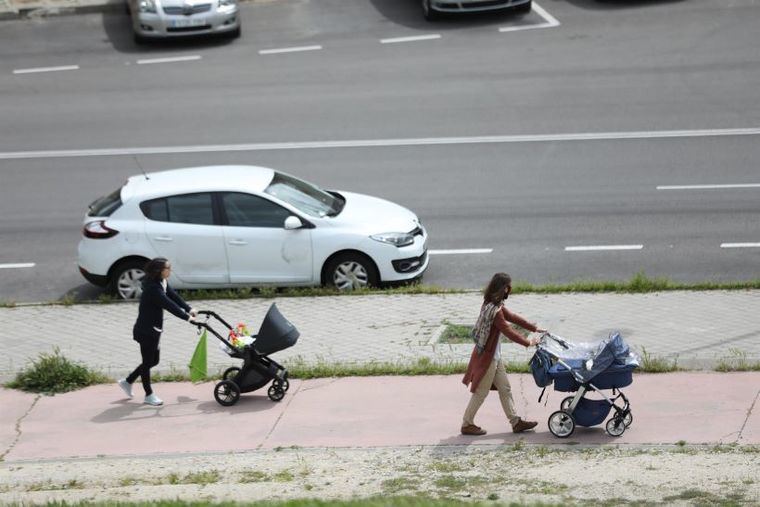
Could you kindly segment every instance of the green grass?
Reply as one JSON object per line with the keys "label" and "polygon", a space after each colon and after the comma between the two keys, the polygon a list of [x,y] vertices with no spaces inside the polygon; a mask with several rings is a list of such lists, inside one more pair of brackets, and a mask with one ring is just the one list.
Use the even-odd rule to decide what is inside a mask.
{"label": "green grass", "polygon": [[113,382],[112,380],[101,373],[88,369],[85,365],[74,363],[62,355],[59,348],[55,347],[52,354],[41,353],[29,366],[17,374],[14,379],[5,386],[25,391],[50,394],[66,392],[82,388],[90,385]]}
{"label": "green grass", "polygon": [[140,502],[49,502],[43,505],[50,507],[82,507],[87,506],[98,507],[102,506],[115,507],[237,507],[245,506],[256,507],[486,507],[509,506],[538,506],[561,505],[561,504],[527,503],[495,503],[491,501],[474,501],[451,499],[436,499],[417,496],[378,496],[363,499],[337,500],[304,499],[288,500],[269,500],[240,503],[232,502],[210,502],[206,501],[186,502],[179,500]]}
{"label": "green grass", "polygon": [[760,371],[760,361],[751,362],[747,358],[747,352],[736,348],[729,348],[729,355],[719,359],[718,363],[714,370],[721,372],[750,371]]}
{"label": "green grass", "polygon": [[652,356],[646,349],[642,347],[641,364],[638,371],[650,373],[665,373],[681,371],[677,364],[677,359],[668,360],[663,358]]}

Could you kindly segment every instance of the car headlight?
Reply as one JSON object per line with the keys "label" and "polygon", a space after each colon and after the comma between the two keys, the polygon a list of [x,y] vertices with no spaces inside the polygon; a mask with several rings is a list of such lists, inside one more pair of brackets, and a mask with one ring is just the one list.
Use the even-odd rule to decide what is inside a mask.
{"label": "car headlight", "polygon": [[408,233],[392,232],[373,235],[371,235],[370,238],[376,241],[387,243],[391,244],[397,247],[401,247],[410,245],[414,243],[414,236]]}
{"label": "car headlight", "polygon": [[156,6],[154,0],[140,0],[139,5],[139,11],[142,12],[152,13],[156,13]]}
{"label": "car headlight", "polygon": [[237,0],[218,0],[218,7],[222,8],[231,7],[237,5]]}

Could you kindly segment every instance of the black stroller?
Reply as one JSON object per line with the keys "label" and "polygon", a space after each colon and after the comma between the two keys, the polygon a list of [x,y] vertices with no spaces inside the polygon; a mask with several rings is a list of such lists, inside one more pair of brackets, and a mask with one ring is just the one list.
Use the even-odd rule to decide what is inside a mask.
{"label": "black stroller", "polygon": [[281,401],[289,387],[288,370],[267,356],[293,346],[299,337],[299,332],[288,320],[284,318],[274,303],[270,307],[260,327],[258,334],[252,336],[253,342],[238,348],[208,324],[211,317],[215,318],[230,331],[234,328],[217,314],[211,311],[198,311],[199,315],[206,315],[206,321],[198,324],[212,333],[225,345],[225,352],[232,357],[244,360],[241,367],[231,367],[225,370],[222,376],[222,380],[215,385],[214,396],[217,402],[224,406],[233,406],[239,399],[241,394],[254,391],[266,385],[271,379],[272,383],[268,390],[268,396],[273,401]]}

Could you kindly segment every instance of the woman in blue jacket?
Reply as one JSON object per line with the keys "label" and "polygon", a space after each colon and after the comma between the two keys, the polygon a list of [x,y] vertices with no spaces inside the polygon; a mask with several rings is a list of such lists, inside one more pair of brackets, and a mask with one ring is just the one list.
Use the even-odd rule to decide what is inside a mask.
{"label": "woman in blue jacket", "polygon": [[171,272],[171,265],[166,258],[159,257],[149,261],[144,268],[145,274],[142,284],[142,294],[140,299],[138,316],[133,329],[133,339],[139,343],[142,360],[141,364],[126,378],[117,382],[129,398],[132,398],[132,385],[139,375],[145,392],[144,403],[155,406],[163,405],[163,401],[153,393],[150,380],[150,369],[159,363],[160,351],[160,337],[163,330],[163,310],[167,310],[179,318],[191,322],[197,314],[168,284],[167,280]]}

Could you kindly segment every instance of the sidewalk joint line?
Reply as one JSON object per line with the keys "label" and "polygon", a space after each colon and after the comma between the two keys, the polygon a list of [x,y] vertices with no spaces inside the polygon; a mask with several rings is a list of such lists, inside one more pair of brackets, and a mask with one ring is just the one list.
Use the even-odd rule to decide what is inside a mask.
{"label": "sidewalk joint line", "polygon": [[5,451],[0,454],[0,462],[3,462],[6,456],[14,449],[21,437],[22,433],[21,428],[21,424],[23,420],[28,416],[36,405],[39,400],[42,396],[41,394],[38,394],[33,401],[30,406],[24,414],[17,420],[14,428],[16,435],[13,441]]}
{"label": "sidewalk joint line", "polygon": [[302,380],[298,387],[292,394],[289,398],[287,403],[284,407],[274,423],[267,434],[264,438],[255,449],[261,449],[274,431],[287,410],[287,409],[304,384]]}
{"label": "sidewalk joint line", "polygon": [[759,388],[754,399],[747,412],[745,420],[740,430],[739,430],[736,442],[737,444],[741,440],[743,432],[751,416],[755,406],[757,402],[760,397],[760,390]]}

